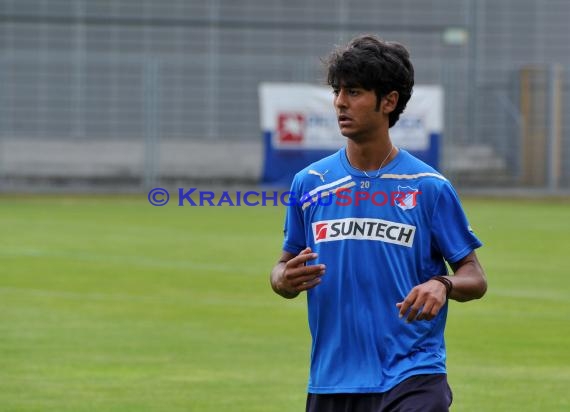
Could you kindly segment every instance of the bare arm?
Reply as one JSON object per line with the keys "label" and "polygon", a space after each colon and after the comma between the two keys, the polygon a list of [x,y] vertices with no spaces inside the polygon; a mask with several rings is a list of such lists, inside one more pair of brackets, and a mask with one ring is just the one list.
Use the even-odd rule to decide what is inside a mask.
{"label": "bare arm", "polygon": [[278,262],[271,271],[270,278],[272,289],[278,294],[285,298],[291,299],[297,297],[301,291],[310,289],[318,285],[325,270],[325,265],[305,265],[309,261],[317,258],[317,254],[312,252],[310,248],[306,248],[297,255],[284,251]]}
{"label": "bare arm", "polygon": [[463,302],[483,297],[487,289],[487,280],[483,269],[479,262],[475,250],[461,260],[450,265],[455,275],[446,277],[452,282],[453,287],[449,298],[458,301]]}
{"label": "bare arm", "polygon": [[483,270],[477,258],[475,250],[460,260],[450,265],[454,272],[454,276],[444,276],[452,283],[452,288],[449,297],[447,297],[447,290],[444,284],[435,280],[430,280],[413,288],[402,302],[397,303],[397,306],[400,310],[400,317],[407,315],[406,319],[409,323],[414,320],[431,320],[437,315],[446,302],[447,298],[462,302],[481,298],[485,293],[487,289],[487,281]]}

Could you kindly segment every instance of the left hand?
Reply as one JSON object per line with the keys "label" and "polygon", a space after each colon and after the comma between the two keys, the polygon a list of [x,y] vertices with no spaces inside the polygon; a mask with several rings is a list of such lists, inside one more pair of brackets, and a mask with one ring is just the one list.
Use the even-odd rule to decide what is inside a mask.
{"label": "left hand", "polygon": [[406,322],[411,322],[415,320],[431,320],[438,314],[440,310],[445,304],[447,300],[447,291],[445,285],[436,280],[430,280],[413,288],[402,302],[397,303],[396,306],[400,309],[399,316],[401,318],[407,314]]}

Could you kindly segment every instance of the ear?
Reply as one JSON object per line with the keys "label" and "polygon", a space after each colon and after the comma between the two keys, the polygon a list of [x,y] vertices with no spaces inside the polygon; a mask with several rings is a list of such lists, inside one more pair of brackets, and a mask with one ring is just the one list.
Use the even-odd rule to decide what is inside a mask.
{"label": "ear", "polygon": [[382,99],[381,105],[381,109],[384,114],[388,114],[395,110],[396,107],[398,102],[399,97],[399,93],[396,91],[392,91],[384,96]]}

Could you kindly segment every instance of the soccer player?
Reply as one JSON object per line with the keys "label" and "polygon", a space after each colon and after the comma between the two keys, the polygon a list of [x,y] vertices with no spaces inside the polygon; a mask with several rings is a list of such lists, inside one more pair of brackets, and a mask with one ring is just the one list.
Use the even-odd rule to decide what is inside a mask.
{"label": "soccer player", "polygon": [[[398,120],[413,91],[414,71],[405,46],[367,35],[355,38],[347,46],[334,49],[327,62],[328,82],[334,92],[333,100],[341,133],[347,138],[346,145],[336,153],[312,164],[295,175],[291,191],[300,199],[287,208],[283,252],[270,277],[272,289],[284,298],[294,298],[306,290],[312,346],[306,412],[447,411],[452,401],[452,394],[446,379],[446,356],[444,333],[449,299],[464,301],[481,298],[487,290],[486,278],[475,252],[482,244],[471,230],[457,195],[449,181],[435,170],[391,142],[389,130]],[[446,261],[454,273],[448,274]]]}

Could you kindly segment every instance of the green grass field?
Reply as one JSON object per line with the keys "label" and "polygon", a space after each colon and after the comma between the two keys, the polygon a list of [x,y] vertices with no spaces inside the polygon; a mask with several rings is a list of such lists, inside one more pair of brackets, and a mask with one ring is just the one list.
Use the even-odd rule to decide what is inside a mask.
{"label": "green grass field", "polygon": [[[1,196],[0,203],[0,411],[101,411],[194,411],[198,412],[243,411],[303,411],[309,356],[309,341],[304,298],[287,301],[271,293],[267,274],[280,253],[284,209],[277,207],[153,207],[141,196]],[[570,264],[570,202],[465,199],[465,205],[473,227],[486,245],[479,253],[489,279],[489,294],[481,301],[451,304],[447,332],[449,379],[455,393],[454,411],[570,411]]]}

